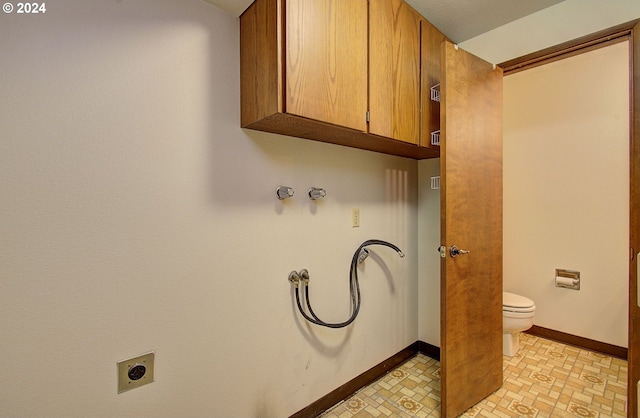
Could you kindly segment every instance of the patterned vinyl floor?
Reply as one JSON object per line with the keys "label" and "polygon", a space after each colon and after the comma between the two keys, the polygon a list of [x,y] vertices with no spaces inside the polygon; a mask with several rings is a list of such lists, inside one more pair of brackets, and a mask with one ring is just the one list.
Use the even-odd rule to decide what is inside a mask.
{"label": "patterned vinyl floor", "polygon": [[[626,395],[627,361],[522,333],[520,337],[520,350],[514,358],[504,357],[504,383],[500,389],[464,413],[461,417],[525,417],[529,418],[558,417],[605,417],[626,418]],[[440,395],[439,362],[423,355],[418,354],[374,383],[362,389],[351,397],[323,414],[322,418],[409,417],[440,417]]]}

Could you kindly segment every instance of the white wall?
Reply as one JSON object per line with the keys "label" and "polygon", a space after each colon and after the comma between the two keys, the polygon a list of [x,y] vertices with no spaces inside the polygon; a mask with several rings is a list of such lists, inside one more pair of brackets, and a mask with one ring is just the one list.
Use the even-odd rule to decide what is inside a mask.
{"label": "white wall", "polygon": [[[1,14],[0,19],[0,261],[0,416],[118,416],[283,417],[295,412],[418,339],[417,163],[413,160],[239,129],[239,19],[197,0],[82,1],[62,0],[47,5],[46,15]],[[315,311],[329,321],[344,320],[348,314],[348,271],[352,253],[363,240],[381,238],[398,244],[407,255],[403,260],[387,248],[371,247],[373,255],[360,270],[363,303],[359,318],[348,329],[330,330],[307,325],[296,312],[287,278],[289,271],[309,268]],[[156,350],[156,382],[132,391],[116,395],[116,361]],[[327,198],[315,204],[304,197],[309,186],[325,187]],[[295,187],[296,197],[283,203],[273,193],[280,184]],[[361,228],[350,228],[351,208],[360,208]]]}
{"label": "white wall", "polygon": [[419,249],[419,301],[418,305],[419,331],[419,340],[420,340],[440,348],[440,269],[441,259],[437,249],[440,245],[440,189],[431,190],[431,177],[440,176],[440,159],[419,160],[418,167],[419,173],[418,177],[419,183],[418,195]]}
{"label": "white wall", "polygon": [[[536,325],[620,346],[627,347],[627,323],[629,208],[629,44],[625,42],[504,77],[504,289],[532,298],[536,304]],[[581,287],[579,291],[554,287],[555,268],[581,271]]]}

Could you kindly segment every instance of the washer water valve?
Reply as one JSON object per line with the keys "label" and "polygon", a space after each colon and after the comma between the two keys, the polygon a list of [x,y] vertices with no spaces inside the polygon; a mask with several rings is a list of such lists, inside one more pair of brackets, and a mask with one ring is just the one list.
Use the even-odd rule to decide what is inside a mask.
{"label": "washer water valve", "polygon": [[294,196],[294,191],[291,187],[283,186],[279,186],[276,190],[276,195],[279,200],[283,200]]}
{"label": "washer water valve", "polygon": [[309,199],[313,200],[317,200],[325,197],[326,195],[326,190],[321,188],[311,187],[308,192]]}

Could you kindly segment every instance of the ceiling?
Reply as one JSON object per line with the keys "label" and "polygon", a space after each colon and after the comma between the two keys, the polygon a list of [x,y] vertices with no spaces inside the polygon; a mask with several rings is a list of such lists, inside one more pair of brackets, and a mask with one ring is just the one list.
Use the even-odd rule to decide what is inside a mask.
{"label": "ceiling", "polygon": [[[425,17],[455,43],[459,43],[518,19],[563,1],[565,0],[406,0],[413,8]],[[254,0],[203,0],[221,8],[236,16],[240,15]]]}
{"label": "ceiling", "polygon": [[565,0],[404,0],[455,43],[459,43],[523,17],[564,1]]}

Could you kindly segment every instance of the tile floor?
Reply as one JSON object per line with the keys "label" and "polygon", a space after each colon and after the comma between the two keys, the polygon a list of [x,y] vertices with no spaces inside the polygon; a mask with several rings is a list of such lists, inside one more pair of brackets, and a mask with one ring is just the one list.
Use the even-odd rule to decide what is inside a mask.
{"label": "tile floor", "polygon": [[[520,337],[520,350],[514,358],[504,357],[504,383],[500,389],[464,413],[461,417],[525,417],[529,418],[558,417],[605,417],[626,418],[626,395],[627,361],[588,351],[523,333]],[[410,417],[440,417],[440,397],[439,362],[419,354],[381,378],[323,414],[321,418]]]}

